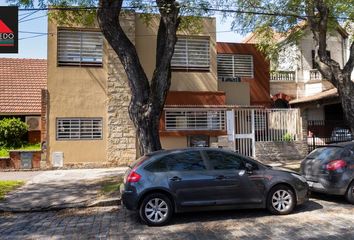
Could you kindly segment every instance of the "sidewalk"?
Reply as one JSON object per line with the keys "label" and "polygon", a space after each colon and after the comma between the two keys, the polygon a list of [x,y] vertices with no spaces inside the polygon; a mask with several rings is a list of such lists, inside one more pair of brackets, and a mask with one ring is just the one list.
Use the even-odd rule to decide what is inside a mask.
{"label": "sidewalk", "polygon": [[54,210],[68,208],[78,208],[95,205],[98,198],[101,188],[99,181],[112,177],[121,177],[127,168],[107,168],[105,169],[86,169],[64,170],[57,170],[32,173],[24,172],[0,173],[0,179],[7,180],[28,180],[24,186],[7,195],[5,199],[0,202],[0,212],[22,212],[37,211]]}

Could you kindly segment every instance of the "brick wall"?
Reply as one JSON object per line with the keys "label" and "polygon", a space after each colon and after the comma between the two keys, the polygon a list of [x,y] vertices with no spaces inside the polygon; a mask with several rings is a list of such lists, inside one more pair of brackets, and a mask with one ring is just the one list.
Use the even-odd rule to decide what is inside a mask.
{"label": "brick wall", "polygon": [[308,153],[308,147],[306,141],[293,141],[291,142],[256,142],[256,146],[255,151],[256,155],[256,159],[262,162],[274,162],[279,161],[296,160],[300,160],[304,158]]}

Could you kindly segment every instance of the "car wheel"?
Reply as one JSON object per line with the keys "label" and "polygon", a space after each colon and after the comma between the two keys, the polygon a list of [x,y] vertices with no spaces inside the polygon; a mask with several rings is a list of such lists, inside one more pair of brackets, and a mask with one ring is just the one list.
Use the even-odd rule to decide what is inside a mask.
{"label": "car wheel", "polygon": [[347,190],[346,194],[346,198],[349,203],[354,204],[354,181],[352,181]]}
{"label": "car wheel", "polygon": [[173,213],[173,209],[172,204],[170,200],[166,195],[159,193],[154,193],[146,196],[143,200],[140,206],[139,213],[140,217],[147,225],[152,226],[161,226],[166,224],[171,218]]}
{"label": "car wheel", "polygon": [[274,214],[281,215],[290,214],[288,213],[292,212],[296,204],[296,200],[295,195],[293,191],[290,187],[283,185],[279,185],[274,187],[273,187],[269,193],[267,201],[267,207],[270,212]]}

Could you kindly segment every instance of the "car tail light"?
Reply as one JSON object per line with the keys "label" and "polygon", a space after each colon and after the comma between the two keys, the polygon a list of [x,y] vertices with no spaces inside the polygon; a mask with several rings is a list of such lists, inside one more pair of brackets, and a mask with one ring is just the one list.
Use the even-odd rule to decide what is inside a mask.
{"label": "car tail light", "polygon": [[346,161],[342,160],[334,160],[330,161],[326,166],[326,169],[329,171],[333,171],[343,168],[347,165]]}
{"label": "car tail light", "polygon": [[127,180],[126,181],[130,183],[139,182],[141,178],[141,175],[140,175],[133,170],[132,170],[127,177]]}

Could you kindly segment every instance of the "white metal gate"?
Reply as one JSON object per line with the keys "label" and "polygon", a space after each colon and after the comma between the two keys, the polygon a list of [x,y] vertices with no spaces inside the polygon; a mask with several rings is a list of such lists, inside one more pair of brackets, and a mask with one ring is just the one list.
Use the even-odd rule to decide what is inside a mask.
{"label": "white metal gate", "polygon": [[255,157],[256,142],[281,141],[291,141],[298,140],[301,134],[300,132],[301,127],[298,109],[260,109],[241,108],[237,109],[233,109],[227,112],[227,129],[229,140],[233,142],[233,146],[234,150],[241,154],[252,157]]}

